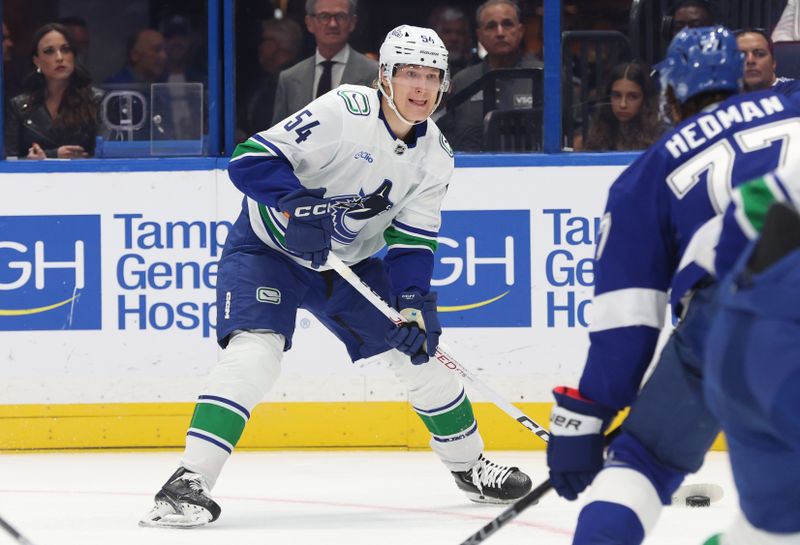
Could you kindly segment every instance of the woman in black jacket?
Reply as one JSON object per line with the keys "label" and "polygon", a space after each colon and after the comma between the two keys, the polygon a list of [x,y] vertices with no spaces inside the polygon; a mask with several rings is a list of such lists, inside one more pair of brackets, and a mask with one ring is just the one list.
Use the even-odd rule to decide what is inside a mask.
{"label": "woman in black jacket", "polygon": [[98,126],[98,109],[103,92],[91,86],[91,79],[86,69],[76,63],[74,41],[68,30],[60,24],[50,23],[37,30],[33,39],[32,61],[36,68],[25,80],[24,92],[10,100],[5,127],[6,155],[30,159],[87,157],[93,154]]}

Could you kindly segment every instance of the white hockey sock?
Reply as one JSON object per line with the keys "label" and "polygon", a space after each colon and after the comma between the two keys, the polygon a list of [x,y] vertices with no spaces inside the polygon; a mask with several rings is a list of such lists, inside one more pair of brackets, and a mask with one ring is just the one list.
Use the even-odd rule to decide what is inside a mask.
{"label": "white hockey sock", "polygon": [[420,365],[413,365],[408,357],[393,349],[386,358],[393,372],[408,389],[409,401],[428,429],[431,433],[431,447],[450,471],[466,471],[476,462],[484,447],[471,407],[463,386],[453,372],[447,369],[437,361],[432,360]]}
{"label": "white hockey sock", "polygon": [[284,337],[272,331],[236,331],[209,376],[203,394],[199,396],[187,436],[186,445],[181,465],[192,471],[200,473],[207,479],[209,486],[213,487],[223,466],[239,439],[254,407],[260,402],[279,376],[284,344]]}
{"label": "white hockey sock", "polygon": [[656,524],[663,508],[660,498],[653,484],[643,474],[628,467],[614,466],[609,466],[600,471],[592,483],[585,501],[586,505],[595,501],[602,501],[622,505],[630,509],[637,517],[643,528],[646,537]]}

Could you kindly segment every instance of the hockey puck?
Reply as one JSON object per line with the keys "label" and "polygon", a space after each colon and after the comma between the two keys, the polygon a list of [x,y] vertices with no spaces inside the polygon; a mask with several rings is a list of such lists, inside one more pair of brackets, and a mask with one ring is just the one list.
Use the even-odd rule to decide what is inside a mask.
{"label": "hockey puck", "polygon": [[702,495],[693,495],[687,497],[685,501],[687,507],[709,507],[711,502],[710,497]]}

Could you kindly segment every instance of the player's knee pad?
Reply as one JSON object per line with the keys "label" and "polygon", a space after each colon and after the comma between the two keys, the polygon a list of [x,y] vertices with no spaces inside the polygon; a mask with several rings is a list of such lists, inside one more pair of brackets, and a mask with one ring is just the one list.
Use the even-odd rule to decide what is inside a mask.
{"label": "player's knee pad", "polygon": [[[641,473],[629,467],[621,466],[610,466],[603,469],[594,480],[587,494],[586,504],[582,510],[579,521],[580,534],[586,537],[581,541],[577,540],[579,532],[576,530],[576,544],[638,544],[653,529],[660,515],[663,505],[654,485]],[[587,537],[593,534],[600,537],[608,537],[607,541],[597,540]]]}
{"label": "player's knee pad", "polygon": [[227,347],[223,351],[217,364],[211,371],[204,390],[206,394],[219,396],[242,405],[249,411],[258,404],[277,379],[280,374],[284,343],[284,336],[267,330],[234,331]]}
{"label": "player's knee pad", "polygon": [[397,377],[408,389],[409,400],[415,408],[430,409],[443,406],[454,401],[461,393],[463,386],[453,372],[446,368],[437,361],[432,359],[422,365],[413,365],[407,356],[396,350],[392,350],[387,353],[386,359],[391,369]]}

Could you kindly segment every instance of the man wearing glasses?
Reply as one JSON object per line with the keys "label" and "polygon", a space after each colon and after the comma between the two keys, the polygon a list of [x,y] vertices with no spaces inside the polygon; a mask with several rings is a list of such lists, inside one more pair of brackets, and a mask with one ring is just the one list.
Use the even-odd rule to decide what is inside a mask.
{"label": "man wearing glasses", "polygon": [[[491,70],[507,68],[543,68],[542,62],[533,55],[525,55],[521,45],[524,33],[519,6],[511,0],[488,0],[478,7],[476,18],[476,32],[478,40],[487,53],[482,62],[464,69],[454,77],[451,84],[453,96]],[[462,104],[450,109],[447,115],[437,122],[456,151],[480,151],[482,147],[483,124],[484,116],[483,93],[479,91]],[[507,109],[530,108],[534,105],[529,80],[515,79],[504,81],[498,81],[496,99],[497,103],[489,109]]]}
{"label": "man wearing glasses", "polygon": [[317,46],[315,54],[280,73],[276,95],[272,124],[276,124],[289,115],[301,109],[313,100],[326,92],[343,84],[371,85],[376,76],[378,69],[377,63],[351,48],[347,42],[357,23],[356,8],[358,0],[307,0],[305,21],[307,28],[315,37]]}

